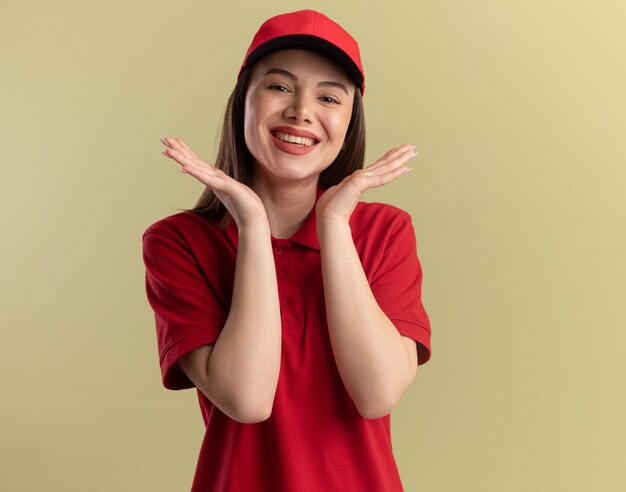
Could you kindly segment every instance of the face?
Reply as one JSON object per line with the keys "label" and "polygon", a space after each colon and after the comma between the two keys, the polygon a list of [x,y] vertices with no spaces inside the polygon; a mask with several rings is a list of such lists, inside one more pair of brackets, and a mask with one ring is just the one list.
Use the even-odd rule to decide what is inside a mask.
{"label": "face", "polygon": [[[244,122],[245,141],[254,159],[254,178],[277,184],[289,181],[317,180],[319,174],[333,162],[342,147],[350,121],[356,86],[339,65],[322,55],[308,50],[290,49],[273,53],[256,62],[246,95]],[[287,142],[298,134],[304,135],[293,142]]]}

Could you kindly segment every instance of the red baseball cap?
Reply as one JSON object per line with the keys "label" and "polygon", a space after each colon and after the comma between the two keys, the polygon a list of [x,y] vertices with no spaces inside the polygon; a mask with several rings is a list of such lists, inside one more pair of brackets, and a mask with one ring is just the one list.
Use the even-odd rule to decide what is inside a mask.
{"label": "red baseball cap", "polygon": [[248,49],[243,63],[238,73],[238,79],[244,68],[252,64],[264,56],[283,49],[307,49],[319,52],[333,59],[341,65],[352,78],[360,89],[362,97],[365,89],[365,78],[360,56],[360,52],[358,44],[352,36],[338,24],[320,12],[308,9],[278,15],[267,19],[261,26],[255,35]]}

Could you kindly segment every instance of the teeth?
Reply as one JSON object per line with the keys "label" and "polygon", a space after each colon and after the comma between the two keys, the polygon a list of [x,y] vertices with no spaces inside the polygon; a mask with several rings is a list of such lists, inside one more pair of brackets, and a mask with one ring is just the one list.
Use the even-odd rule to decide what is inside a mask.
{"label": "teeth", "polygon": [[274,134],[278,139],[292,143],[296,143],[297,144],[307,146],[311,146],[316,142],[312,139],[303,137],[299,137],[286,134],[278,132],[274,132]]}

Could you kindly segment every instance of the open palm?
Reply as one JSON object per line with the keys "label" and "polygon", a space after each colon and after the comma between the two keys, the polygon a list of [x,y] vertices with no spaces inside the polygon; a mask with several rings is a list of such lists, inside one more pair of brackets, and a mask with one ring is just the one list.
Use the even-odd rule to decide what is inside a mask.
{"label": "open palm", "polygon": [[321,195],[316,204],[316,212],[317,220],[348,220],[363,193],[369,189],[385,185],[412,169],[404,165],[409,160],[418,154],[412,150],[416,147],[406,144],[399,147],[393,148],[374,163],[366,168],[360,169],[343,179],[340,183],[329,188]]}
{"label": "open palm", "polygon": [[182,165],[180,171],[190,175],[211,188],[218,198],[222,202],[236,222],[239,228],[245,223],[257,220],[266,220],[266,213],[262,201],[252,189],[229,176],[221,170],[207,163],[198,157],[182,139],[169,137],[160,140],[169,148],[162,153]]}

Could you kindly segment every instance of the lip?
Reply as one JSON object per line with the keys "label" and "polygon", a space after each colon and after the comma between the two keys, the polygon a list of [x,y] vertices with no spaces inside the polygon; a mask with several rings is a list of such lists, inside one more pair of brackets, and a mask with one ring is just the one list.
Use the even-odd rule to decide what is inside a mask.
{"label": "lip", "polygon": [[317,145],[312,145],[307,147],[283,141],[274,136],[274,134],[270,132],[272,140],[278,149],[286,153],[294,155],[302,155],[307,154],[311,152],[315,149]]}
{"label": "lip", "polygon": [[280,126],[276,127],[270,128],[270,132],[275,132],[275,131],[288,134],[290,135],[314,139],[316,143],[321,141],[320,137],[310,132],[292,127],[288,126]]}

